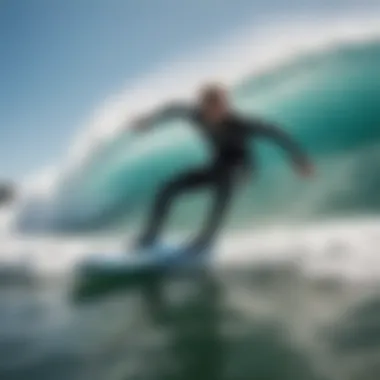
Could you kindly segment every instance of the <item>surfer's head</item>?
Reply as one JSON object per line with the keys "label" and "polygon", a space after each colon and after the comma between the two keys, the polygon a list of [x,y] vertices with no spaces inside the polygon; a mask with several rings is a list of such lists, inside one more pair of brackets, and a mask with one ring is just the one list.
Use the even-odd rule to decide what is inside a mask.
{"label": "surfer's head", "polygon": [[198,102],[203,117],[208,121],[212,123],[217,123],[223,120],[227,115],[229,111],[229,102],[227,90],[226,88],[219,84],[207,84],[200,89]]}

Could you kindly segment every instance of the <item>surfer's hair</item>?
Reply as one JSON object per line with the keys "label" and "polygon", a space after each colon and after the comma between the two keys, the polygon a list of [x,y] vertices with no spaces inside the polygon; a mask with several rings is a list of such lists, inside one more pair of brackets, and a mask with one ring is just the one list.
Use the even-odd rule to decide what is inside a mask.
{"label": "surfer's hair", "polygon": [[199,102],[203,105],[207,104],[211,104],[219,101],[222,99],[226,98],[227,92],[227,91],[226,87],[219,83],[210,83],[201,87],[199,91]]}

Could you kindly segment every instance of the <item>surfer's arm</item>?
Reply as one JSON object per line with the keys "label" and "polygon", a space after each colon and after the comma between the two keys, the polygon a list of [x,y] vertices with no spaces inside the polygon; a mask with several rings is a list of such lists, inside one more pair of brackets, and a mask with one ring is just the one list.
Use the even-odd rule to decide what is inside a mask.
{"label": "surfer's arm", "polygon": [[296,167],[299,172],[304,175],[308,175],[312,174],[313,170],[313,166],[308,156],[295,139],[281,128],[273,124],[260,120],[252,120],[249,127],[253,135],[269,139],[273,141],[288,153]]}
{"label": "surfer's arm", "polygon": [[185,104],[181,103],[171,103],[167,105],[146,115],[144,115],[136,119],[132,123],[132,128],[137,131],[146,131],[151,129],[158,124],[173,119],[186,119],[184,120],[192,119],[194,114],[194,110],[189,106]]}

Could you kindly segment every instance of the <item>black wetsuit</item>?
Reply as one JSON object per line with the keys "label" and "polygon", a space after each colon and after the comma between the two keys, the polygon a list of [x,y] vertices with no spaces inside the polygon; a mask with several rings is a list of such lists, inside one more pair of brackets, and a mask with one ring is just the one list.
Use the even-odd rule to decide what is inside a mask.
{"label": "black wetsuit", "polygon": [[178,105],[168,107],[142,121],[142,127],[148,126],[167,119],[180,117],[191,121],[200,131],[209,143],[213,153],[213,158],[210,164],[184,173],[169,181],[156,195],[154,207],[145,230],[138,243],[142,245],[152,244],[161,230],[172,200],[181,193],[195,190],[206,187],[211,189],[214,193],[214,203],[199,236],[193,244],[199,247],[211,242],[219,228],[232,194],[234,186],[240,174],[248,169],[254,169],[256,162],[254,153],[250,147],[252,139],[265,137],[272,139],[288,152],[296,163],[302,164],[306,159],[305,155],[293,139],[281,129],[257,119],[244,117],[235,113],[230,113],[219,125],[210,125],[204,120],[200,111],[190,107]]}

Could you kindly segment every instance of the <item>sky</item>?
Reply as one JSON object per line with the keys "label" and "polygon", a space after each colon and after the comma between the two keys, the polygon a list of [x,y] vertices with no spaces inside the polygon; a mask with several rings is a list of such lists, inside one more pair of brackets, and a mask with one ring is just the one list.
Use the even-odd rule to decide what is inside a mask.
{"label": "sky", "polygon": [[181,55],[212,44],[216,40],[226,37],[243,26],[260,26],[276,15],[289,18],[293,12],[338,12],[348,7],[369,6],[376,2],[347,0],[322,0],[318,2],[305,0],[279,0],[265,1],[243,0],[0,0],[0,160],[1,164],[0,179],[18,180],[41,167],[48,166],[63,157],[74,136],[78,133],[92,113],[112,95],[137,82],[139,78]]}

